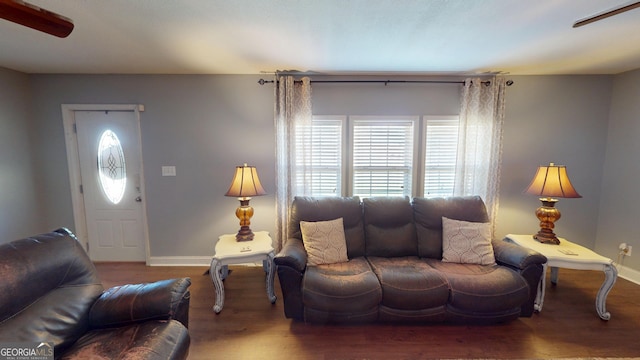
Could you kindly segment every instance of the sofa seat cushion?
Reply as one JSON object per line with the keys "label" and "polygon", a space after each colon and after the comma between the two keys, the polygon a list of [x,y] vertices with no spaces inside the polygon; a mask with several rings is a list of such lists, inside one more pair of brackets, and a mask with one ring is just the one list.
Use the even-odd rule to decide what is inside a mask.
{"label": "sofa seat cushion", "polygon": [[303,305],[307,308],[332,313],[352,313],[365,312],[377,307],[381,301],[382,293],[378,280],[364,257],[358,257],[347,262],[314,266],[308,266],[303,278],[302,289]]}
{"label": "sofa seat cushion", "polygon": [[383,295],[382,304],[386,307],[403,310],[417,310],[443,307],[447,303],[449,296],[449,288],[445,277],[439,272],[418,257],[411,256],[394,258],[372,257],[368,258],[374,272],[380,281]]}
{"label": "sofa seat cushion", "polygon": [[498,313],[512,310],[521,306],[529,298],[529,287],[523,278],[513,270],[497,265],[488,265],[445,263],[434,259],[425,259],[427,263],[442,273],[447,280],[450,288],[450,294],[449,305],[459,311],[466,311],[476,313]]}
{"label": "sofa seat cushion", "polygon": [[190,339],[187,329],[179,322],[175,320],[159,320],[146,322],[119,328],[110,328],[90,331],[81,338],[67,351],[63,355],[60,359],[94,359],[98,360],[117,359],[187,359]]}

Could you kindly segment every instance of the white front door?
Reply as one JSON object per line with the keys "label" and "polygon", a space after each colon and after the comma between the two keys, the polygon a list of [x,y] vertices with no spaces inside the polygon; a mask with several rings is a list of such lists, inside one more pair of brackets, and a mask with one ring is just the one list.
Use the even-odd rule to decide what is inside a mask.
{"label": "white front door", "polygon": [[142,174],[138,114],[133,111],[112,110],[102,111],[92,111],[74,110],[80,180],[81,184],[80,189],[84,205],[88,251],[91,259],[95,261],[146,261],[146,235],[142,190]]}

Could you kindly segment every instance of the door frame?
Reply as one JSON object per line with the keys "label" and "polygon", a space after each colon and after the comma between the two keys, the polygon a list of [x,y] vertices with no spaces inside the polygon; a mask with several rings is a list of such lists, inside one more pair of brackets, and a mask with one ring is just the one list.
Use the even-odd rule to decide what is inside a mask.
{"label": "door frame", "polygon": [[143,200],[141,203],[142,218],[143,238],[145,253],[145,263],[149,266],[150,253],[146,198],[144,172],[142,153],[142,144],[140,120],[140,112],[144,112],[144,105],[138,104],[62,104],[63,125],[64,129],[71,195],[75,227],[75,233],[79,241],[89,253],[88,232],[84,199],[81,190],[81,186],[80,159],[78,149],[78,141],[75,126],[75,111],[133,111],[136,123],[135,127],[138,139],[138,148],[134,150],[137,154],[140,160],[140,193]]}

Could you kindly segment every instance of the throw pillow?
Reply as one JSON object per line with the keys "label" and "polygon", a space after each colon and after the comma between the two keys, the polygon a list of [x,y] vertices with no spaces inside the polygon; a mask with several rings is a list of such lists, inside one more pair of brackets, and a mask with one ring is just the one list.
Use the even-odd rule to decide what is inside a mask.
{"label": "throw pillow", "polygon": [[301,221],[300,226],[302,234],[304,246],[308,256],[307,261],[307,265],[315,265],[330,264],[348,261],[346,243],[343,222],[343,218],[339,218],[334,220],[326,221],[309,222]]}
{"label": "throw pillow", "polygon": [[491,230],[490,223],[485,223],[471,222],[455,220],[444,217],[442,218],[443,228],[443,262],[448,262],[468,264],[473,264],[490,265],[495,264],[495,258],[491,241]]}

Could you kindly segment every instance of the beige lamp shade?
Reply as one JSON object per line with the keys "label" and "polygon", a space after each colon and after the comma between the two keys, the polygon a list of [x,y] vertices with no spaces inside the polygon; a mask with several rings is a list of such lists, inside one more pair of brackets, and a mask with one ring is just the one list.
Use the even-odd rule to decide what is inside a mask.
{"label": "beige lamp shade", "polygon": [[525,191],[526,193],[547,198],[581,198],[582,196],[575,190],[568,177],[566,166],[556,165],[550,162],[549,166],[539,166],[535,175],[529,186]]}
{"label": "beige lamp shade", "polygon": [[255,166],[248,166],[246,163],[242,166],[237,166],[234,176],[229,189],[225,195],[227,196],[243,198],[255,196],[265,195],[266,193],[261,184]]}

